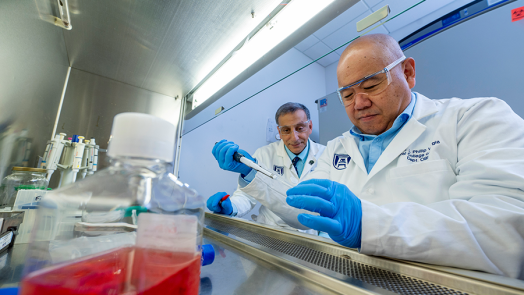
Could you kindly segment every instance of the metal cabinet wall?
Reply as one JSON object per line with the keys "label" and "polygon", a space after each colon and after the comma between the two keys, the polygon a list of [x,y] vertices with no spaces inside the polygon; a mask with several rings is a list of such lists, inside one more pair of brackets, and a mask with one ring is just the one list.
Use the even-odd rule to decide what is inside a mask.
{"label": "metal cabinet wall", "polygon": [[[68,54],[63,34],[68,32],[48,22],[49,17],[57,14],[53,9],[56,5],[56,1],[41,0],[27,1],[6,0],[0,2],[0,110],[0,180],[9,173],[12,166],[22,164],[15,161],[16,155],[20,150],[15,143],[22,137],[31,142],[31,153],[24,165],[35,167],[38,162],[38,156],[43,155],[47,141],[51,138],[56,116],[60,118],[57,127],[57,133],[64,132],[69,136],[73,134],[83,135],[87,138],[95,137],[102,150],[107,148],[113,117],[120,112],[141,112],[156,115],[178,125],[180,100],[175,98],[111,79],[76,69]],[[57,113],[68,69],[71,64],[72,68],[61,113]],[[99,168],[104,168],[107,164],[104,153],[100,153]],[[56,172],[49,187],[55,187],[57,182]]]}

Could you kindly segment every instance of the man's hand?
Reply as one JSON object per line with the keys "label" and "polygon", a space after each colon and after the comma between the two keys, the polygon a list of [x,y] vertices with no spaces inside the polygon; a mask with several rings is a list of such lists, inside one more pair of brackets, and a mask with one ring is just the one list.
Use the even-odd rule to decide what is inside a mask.
{"label": "man's hand", "polygon": [[223,197],[227,195],[227,193],[223,192],[218,192],[210,197],[207,201],[207,208],[212,212],[221,214],[230,215],[233,213],[233,209],[232,204],[229,198],[228,198],[221,203],[220,202]]}
{"label": "man's hand", "polygon": [[312,179],[303,182],[288,190],[286,202],[291,206],[301,209],[317,212],[321,215],[317,216],[302,213],[298,215],[298,219],[301,224],[316,230],[328,233],[331,238],[338,243],[344,246],[352,248],[359,248],[361,245],[361,227],[362,215],[361,202],[345,185],[325,179]]}
{"label": "man's hand", "polygon": [[243,150],[239,149],[239,146],[232,142],[226,140],[222,140],[215,144],[212,150],[213,155],[218,162],[220,167],[225,170],[234,172],[241,173],[242,176],[246,176],[252,169],[244,164],[236,161],[233,157],[234,153],[237,152],[243,155],[250,160],[255,161],[249,154]]}

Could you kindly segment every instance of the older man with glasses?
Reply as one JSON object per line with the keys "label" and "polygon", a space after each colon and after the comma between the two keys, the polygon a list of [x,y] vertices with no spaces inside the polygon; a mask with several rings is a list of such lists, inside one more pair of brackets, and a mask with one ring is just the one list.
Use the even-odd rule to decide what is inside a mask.
{"label": "older man with glasses", "polygon": [[[308,108],[299,103],[289,102],[280,107],[275,114],[275,120],[278,125],[278,130],[281,140],[260,148],[253,154],[258,164],[265,168],[272,170],[292,186],[297,184],[316,168],[318,159],[326,147],[309,140],[313,126]],[[229,199],[226,192],[219,192],[209,198],[207,202],[208,209],[216,213],[240,217],[244,216],[255,207],[257,200],[262,200],[263,204],[259,211],[259,215],[255,218],[257,222],[277,226],[288,229],[294,229],[275,213],[275,206],[283,206],[277,203],[273,204],[265,198],[263,191],[247,194],[237,189]],[[239,180],[240,185],[246,186],[255,176],[255,172],[243,164],[233,161],[224,161],[228,155],[238,151],[245,156],[253,160],[247,152],[238,149],[238,145],[223,139],[213,147],[213,154],[221,164],[221,168],[234,171],[241,173]],[[306,230],[305,232],[316,234],[317,230]],[[232,170],[231,165],[236,167]]]}
{"label": "older man with glasses", "polygon": [[279,195],[286,191],[288,204],[296,208],[312,211],[320,214],[300,214],[296,217],[302,225],[328,233],[333,240],[347,247],[358,248],[361,253],[475,270],[524,279],[524,121],[502,100],[491,97],[464,99],[454,98],[433,100],[411,90],[415,85],[415,62],[413,58],[406,58],[397,42],[388,35],[377,34],[360,37],[350,44],[342,54],[337,68],[338,92],[341,103],[354,127],[339,137],[329,142],[314,172],[298,185],[288,190],[272,179],[257,174],[249,184],[240,189],[246,193],[266,189]]}

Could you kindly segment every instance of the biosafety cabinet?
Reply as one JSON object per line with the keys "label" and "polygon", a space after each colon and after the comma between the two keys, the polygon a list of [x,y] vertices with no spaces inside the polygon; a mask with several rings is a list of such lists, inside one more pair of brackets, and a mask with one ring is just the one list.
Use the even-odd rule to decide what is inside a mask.
{"label": "biosafety cabinet", "polygon": [[[0,7],[0,178],[7,177],[13,166],[36,167],[42,164],[47,144],[56,134],[77,135],[96,139],[99,170],[107,166],[105,151],[110,140],[113,117],[121,112],[143,112],[163,118],[177,126],[177,147],[172,168],[174,174],[205,197],[222,190],[234,191],[238,178],[219,169],[211,154],[213,144],[223,138],[243,140],[242,148],[250,151],[277,140],[274,113],[278,106],[288,101],[302,102],[311,110],[314,127],[311,139],[324,144],[352,126],[337,98],[336,66],[343,49],[358,36],[375,32],[389,34],[399,41],[406,54],[417,59],[420,77],[416,90],[434,98],[492,96],[503,97],[518,115],[524,116],[524,103],[521,98],[524,22],[511,13],[524,6],[524,0],[385,1],[377,0],[271,0],[161,1],[2,0]],[[328,239],[261,225],[250,220],[230,218],[206,213],[205,243],[215,245],[216,262],[202,268],[199,294],[523,294],[524,282],[484,273],[362,255],[357,250],[343,247]],[[28,244],[16,243],[0,253],[0,288],[18,286]],[[50,178],[49,188],[59,187],[60,172]],[[28,227],[32,220],[26,211],[24,222]]]}

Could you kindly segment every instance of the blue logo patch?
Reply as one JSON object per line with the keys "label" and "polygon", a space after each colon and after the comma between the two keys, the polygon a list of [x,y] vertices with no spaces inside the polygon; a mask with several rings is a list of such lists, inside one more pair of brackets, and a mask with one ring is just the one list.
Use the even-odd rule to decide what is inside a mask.
{"label": "blue logo patch", "polygon": [[274,165],[273,168],[274,171],[278,174],[282,176],[284,173],[284,167],[282,166],[278,166]]}
{"label": "blue logo patch", "polygon": [[334,154],[333,163],[334,168],[338,170],[342,170],[346,168],[351,158],[349,155],[345,154]]}
{"label": "blue logo patch", "polygon": [[323,107],[327,107],[327,98],[323,98],[325,99],[321,99],[320,101],[320,105],[321,109]]}

